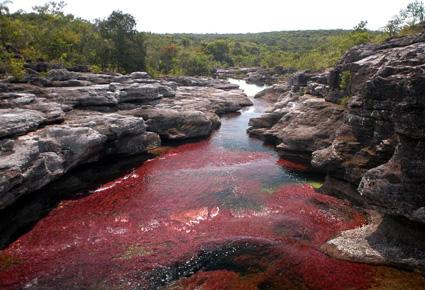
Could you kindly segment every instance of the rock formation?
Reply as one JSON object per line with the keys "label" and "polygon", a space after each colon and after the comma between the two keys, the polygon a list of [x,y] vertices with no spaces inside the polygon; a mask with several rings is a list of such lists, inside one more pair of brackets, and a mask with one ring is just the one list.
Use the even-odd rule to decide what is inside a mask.
{"label": "rock formation", "polygon": [[252,104],[244,93],[228,82],[219,80],[188,78],[153,80],[145,72],[136,72],[129,75],[81,73],[60,69],[48,71],[48,77],[30,76],[29,84],[13,84],[6,82],[0,82],[0,209],[3,209],[16,201],[20,196],[38,190],[77,166],[99,160],[107,156],[133,155],[145,153],[161,144],[161,140],[178,140],[205,137],[220,125],[218,114],[235,111]]}
{"label": "rock formation", "polygon": [[274,84],[280,80],[286,78],[290,74],[294,73],[296,71],[291,68],[286,68],[279,66],[272,68],[268,69],[264,69],[259,67],[245,68],[237,68],[219,69],[215,71],[215,76],[219,78],[229,78],[244,79],[248,83],[259,85],[270,85]]}
{"label": "rock formation", "polygon": [[[262,117],[251,119],[250,122],[248,132],[251,136],[255,136],[269,143],[275,144],[278,151],[281,156],[288,159],[309,164],[311,160],[312,153],[331,144],[335,136],[335,128],[343,123],[344,109],[341,105],[328,102],[322,97],[309,94],[304,94],[304,90],[307,85],[307,76],[303,73],[297,74],[286,83],[275,85],[259,93],[256,97],[268,100],[278,100]],[[313,84],[309,80],[308,85]]]}
{"label": "rock formation", "polygon": [[[425,132],[425,33],[417,35],[394,39],[378,44],[361,45],[348,51],[334,69],[329,72],[315,76],[304,73],[297,74],[285,84],[273,87],[258,97],[278,100],[262,117],[251,120],[249,133],[275,144],[284,158],[310,163],[314,169],[323,172],[327,175],[323,191],[356,201],[364,206],[373,208],[394,218],[385,218],[385,232],[393,224],[394,228],[400,228],[400,224],[406,224],[406,228],[421,230],[425,222]],[[394,254],[379,257],[390,263],[421,267],[425,269],[425,248],[418,247],[414,256]],[[348,249],[344,256],[354,256],[358,253],[356,260],[367,261],[366,252],[358,249],[352,252]],[[401,245],[405,244],[400,234],[393,234],[394,240],[399,239]],[[354,235],[350,233],[338,241],[348,244],[346,237]],[[389,246],[383,242],[378,248],[388,250]],[[382,219],[378,224],[377,228],[384,227]],[[353,238],[350,242],[355,245],[357,240]],[[361,236],[365,233],[359,230],[357,234]],[[340,250],[345,248],[340,243]]]}

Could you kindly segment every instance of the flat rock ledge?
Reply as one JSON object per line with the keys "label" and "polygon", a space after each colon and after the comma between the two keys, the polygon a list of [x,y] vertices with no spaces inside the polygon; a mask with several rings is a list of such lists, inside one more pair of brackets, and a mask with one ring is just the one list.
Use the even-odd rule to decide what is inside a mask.
{"label": "flat rock ledge", "polygon": [[425,231],[417,227],[413,224],[407,224],[389,216],[385,216],[375,211],[368,211],[369,223],[359,228],[345,231],[338,236],[330,240],[321,246],[321,250],[327,254],[338,259],[371,264],[396,266],[410,270],[418,270],[425,274],[425,250],[423,238]]}
{"label": "flat rock ledge", "polygon": [[109,156],[125,156],[143,154],[169,140],[185,140],[193,138],[205,138],[220,126],[220,114],[237,111],[252,104],[248,97],[236,86],[226,81],[203,78],[173,78],[151,79],[145,72],[137,72],[129,75],[109,74],[76,73],[61,69],[49,71],[47,78],[33,76],[24,84],[15,84],[0,80],[0,210],[9,206],[22,196],[40,189],[76,167],[81,165],[98,161]]}

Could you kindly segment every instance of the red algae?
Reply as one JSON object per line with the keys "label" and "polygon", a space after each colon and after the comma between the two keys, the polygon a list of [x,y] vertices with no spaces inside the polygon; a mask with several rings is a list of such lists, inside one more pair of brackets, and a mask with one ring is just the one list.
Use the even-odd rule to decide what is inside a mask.
{"label": "red algae", "polygon": [[177,283],[166,288],[170,290],[184,289],[189,290],[201,289],[208,290],[254,290],[258,289],[256,285],[252,283],[248,280],[241,277],[236,273],[228,271],[222,270],[223,271],[200,272],[187,279],[183,279]]}
{"label": "red algae", "polygon": [[[291,265],[290,269],[311,286],[320,286],[316,280],[341,286],[353,287],[362,284],[369,267],[332,260],[316,250],[325,240],[342,230],[357,226],[364,222],[363,216],[353,210],[344,202],[316,193],[310,186],[293,181],[279,186],[270,194],[261,193],[263,178],[258,178],[259,170],[268,172],[272,178],[279,169],[275,165],[273,155],[264,152],[232,151],[222,152],[220,148],[205,142],[183,145],[169,151],[161,157],[151,160],[127,175],[104,185],[85,198],[63,202],[29,232],[7,248],[3,253],[17,256],[22,262],[0,273],[0,285],[5,288],[18,288],[24,285],[66,287],[79,283],[90,285],[105,281],[118,285],[123,279],[132,285],[137,273],[153,270],[161,265],[165,266],[196,253],[204,243],[214,239],[230,239],[241,236],[258,237],[281,241],[282,257],[290,256]],[[338,278],[345,273],[359,272],[356,279],[347,273],[342,281]],[[329,210],[319,207],[317,201],[328,206]]]}
{"label": "red algae", "polygon": [[[178,146],[161,152],[160,156],[146,162],[128,174],[103,185],[89,195],[76,200],[63,201],[29,231],[0,252],[0,289],[67,289],[71,288],[128,289],[155,289],[161,287],[173,289],[242,289],[366,289],[377,286],[376,267],[336,260],[323,254],[319,249],[324,242],[344,230],[360,226],[366,222],[364,216],[345,202],[316,192],[311,186],[292,176],[281,167],[294,164],[277,162],[277,157],[271,149],[257,150],[259,145],[243,139],[244,146],[230,146],[227,139],[240,118],[247,118],[245,113],[239,117],[226,119],[221,130],[209,140]],[[216,246],[205,255],[205,246],[213,242]],[[157,271],[165,275],[154,276]],[[240,241],[235,246],[231,242]]]}
{"label": "red algae", "polygon": [[304,164],[299,163],[287,160],[281,159],[277,161],[277,164],[288,170],[290,170],[304,172],[308,171],[308,166],[307,166]]}

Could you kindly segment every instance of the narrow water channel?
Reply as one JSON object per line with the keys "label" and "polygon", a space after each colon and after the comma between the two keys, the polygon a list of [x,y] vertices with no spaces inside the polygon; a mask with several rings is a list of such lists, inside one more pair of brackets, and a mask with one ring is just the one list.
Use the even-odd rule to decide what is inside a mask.
{"label": "narrow water channel", "polygon": [[[157,158],[148,161],[127,174],[100,186],[90,195],[76,199],[63,201],[31,229],[0,253],[0,288],[5,289],[262,289],[365,289],[383,285],[379,278],[394,270],[332,259],[321,252],[319,248],[327,240],[342,230],[359,226],[365,222],[365,217],[343,201],[317,193],[305,178],[285,169],[274,151],[246,134],[249,119],[262,113],[267,104],[255,99],[255,105],[241,112],[223,117],[221,128],[207,140],[178,146],[170,149]],[[262,88],[232,79],[251,97]]]}

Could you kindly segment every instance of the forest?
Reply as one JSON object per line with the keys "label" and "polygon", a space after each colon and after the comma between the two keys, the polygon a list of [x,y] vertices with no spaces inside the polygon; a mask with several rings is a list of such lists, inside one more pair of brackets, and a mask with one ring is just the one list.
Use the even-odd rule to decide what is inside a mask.
{"label": "forest", "polygon": [[10,14],[8,6],[12,1],[1,1],[0,6],[0,73],[12,76],[16,79],[21,79],[29,68],[41,71],[56,67],[65,67],[71,69],[81,69],[97,72],[105,71],[127,73],[134,71],[146,71],[155,76],[164,75],[211,75],[216,68],[260,66],[266,68],[278,66],[300,70],[320,71],[334,65],[346,50],[356,45],[371,42],[380,42],[390,37],[414,33],[423,28],[420,24],[424,22],[424,3],[417,1],[413,2],[387,22],[389,23],[379,31],[367,30],[367,21],[362,21],[351,30],[333,30],[287,31],[244,34],[157,34],[137,31],[135,18],[130,14],[120,11],[114,11],[106,18],[90,22],[77,16],[64,13],[65,2],[50,2],[41,6],[35,6],[31,12],[18,11]]}

